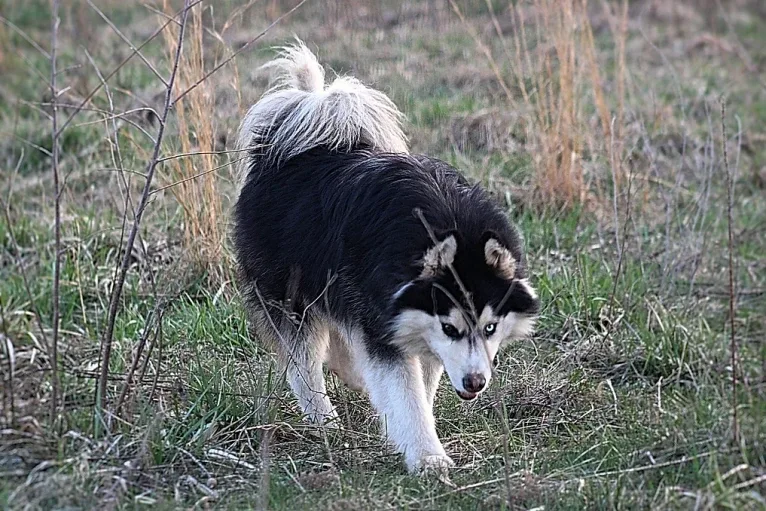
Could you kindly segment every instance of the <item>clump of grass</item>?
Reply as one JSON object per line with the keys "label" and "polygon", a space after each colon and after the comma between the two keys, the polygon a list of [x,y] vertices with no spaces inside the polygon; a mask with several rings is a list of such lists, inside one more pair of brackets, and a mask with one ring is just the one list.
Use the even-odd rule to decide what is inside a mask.
{"label": "clump of grass", "polygon": [[[215,152],[215,88],[208,80],[204,80],[175,104],[175,109],[178,132],[177,141],[180,154],[168,160],[166,178],[170,189],[181,208],[183,219],[183,238],[185,247],[192,263],[214,276],[222,272],[220,263],[223,251],[225,233],[221,195],[215,170],[220,166],[218,156]],[[203,5],[197,5],[192,8],[187,49],[182,55],[175,87],[175,98],[199,82],[206,74],[203,44]],[[170,29],[163,32],[168,53],[172,55],[176,52],[177,35]],[[172,12],[167,0],[164,6],[167,12]]]}

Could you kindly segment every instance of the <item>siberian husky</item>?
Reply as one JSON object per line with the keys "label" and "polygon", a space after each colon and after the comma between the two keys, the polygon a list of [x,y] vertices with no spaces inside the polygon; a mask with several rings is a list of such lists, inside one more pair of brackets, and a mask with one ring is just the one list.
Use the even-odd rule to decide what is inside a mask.
{"label": "siberian husky", "polygon": [[240,188],[233,214],[233,236],[243,297],[255,336],[269,343],[280,355],[291,387],[304,413],[313,421],[326,424],[337,420],[337,413],[326,392],[324,364],[352,388],[366,392],[380,416],[386,438],[401,453],[410,472],[454,466],[437,435],[432,404],[444,370],[460,399],[473,400],[489,386],[496,354],[503,345],[531,334],[541,304],[529,281],[520,235],[502,208],[480,186],[471,184],[454,168],[440,160],[410,153],[401,125],[403,115],[386,95],[350,77],[339,77],[326,84],[323,68],[309,49],[298,41],[265,66],[276,71],[277,81],[247,113],[240,127],[238,146],[248,154],[239,165]]}

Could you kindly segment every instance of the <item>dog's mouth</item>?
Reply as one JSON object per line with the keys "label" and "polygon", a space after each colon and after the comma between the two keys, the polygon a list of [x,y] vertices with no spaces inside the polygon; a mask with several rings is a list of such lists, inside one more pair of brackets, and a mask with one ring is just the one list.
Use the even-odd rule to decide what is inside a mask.
{"label": "dog's mouth", "polygon": [[462,399],[466,401],[474,400],[478,395],[478,393],[473,393],[465,391],[461,391],[456,389],[456,392],[458,396]]}

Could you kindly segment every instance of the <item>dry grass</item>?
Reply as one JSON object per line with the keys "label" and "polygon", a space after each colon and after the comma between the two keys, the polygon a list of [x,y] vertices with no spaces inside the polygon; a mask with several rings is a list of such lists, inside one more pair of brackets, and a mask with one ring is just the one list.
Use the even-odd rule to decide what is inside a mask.
{"label": "dry grass", "polygon": [[[535,154],[534,197],[532,202],[548,207],[568,207],[594,199],[605,202],[609,199],[602,185],[611,180],[616,188],[625,181],[622,144],[626,73],[625,58],[625,43],[627,31],[627,0],[621,1],[619,17],[614,14],[608,1],[602,4],[610,23],[618,66],[615,71],[616,91],[611,99],[614,107],[609,107],[600,70],[602,58],[597,51],[590,22],[588,0],[535,0],[530,3],[518,3],[507,6],[512,18],[510,40],[506,35],[494,10],[491,0],[486,0],[495,36],[502,42],[502,58],[497,57],[466,19],[457,3],[451,0],[453,8],[491,66],[512,110],[526,112],[528,116],[525,128],[529,151]],[[586,176],[585,166],[588,161],[600,163],[597,167],[610,174]],[[595,107],[596,119],[589,113],[589,106]],[[509,68],[510,79],[504,69]]]}
{"label": "dry grass", "polygon": [[[175,104],[175,115],[177,130],[178,155],[167,161],[165,179],[182,210],[183,242],[192,263],[215,276],[222,277],[222,260],[224,253],[224,241],[226,233],[221,190],[218,184],[221,159],[217,153],[216,140],[215,95],[216,91],[210,82],[204,81]],[[206,50],[203,40],[205,29],[203,22],[203,5],[192,6],[187,47],[183,54],[173,96],[177,97],[205,76]],[[177,27],[162,32],[169,56],[175,55],[177,42]],[[166,0],[163,8],[168,15],[173,11]]]}

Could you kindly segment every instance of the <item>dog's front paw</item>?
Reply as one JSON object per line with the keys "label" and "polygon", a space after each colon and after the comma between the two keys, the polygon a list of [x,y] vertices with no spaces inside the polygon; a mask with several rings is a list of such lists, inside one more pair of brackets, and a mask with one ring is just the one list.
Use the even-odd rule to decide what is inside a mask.
{"label": "dog's front paw", "polygon": [[430,472],[445,473],[450,468],[454,467],[455,465],[454,461],[446,454],[438,454],[434,455],[425,455],[418,458],[412,462],[408,463],[408,467],[411,473],[420,473],[425,474]]}

